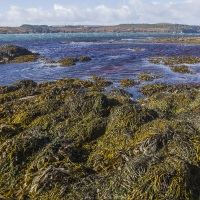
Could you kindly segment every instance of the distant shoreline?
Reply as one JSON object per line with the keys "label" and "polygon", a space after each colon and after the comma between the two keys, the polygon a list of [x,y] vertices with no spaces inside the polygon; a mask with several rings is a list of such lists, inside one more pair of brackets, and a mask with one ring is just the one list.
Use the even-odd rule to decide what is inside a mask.
{"label": "distant shoreline", "polygon": [[31,25],[25,24],[19,27],[0,27],[0,34],[19,34],[40,33],[92,33],[107,32],[120,33],[127,32],[138,33],[142,32],[145,33],[195,33],[200,33],[200,26],[183,25],[179,24],[170,24],[162,23],[160,24],[125,24],[109,26],[90,26],[92,25],[84,26],[69,26],[71,25],[63,26],[58,26],[36,25]]}

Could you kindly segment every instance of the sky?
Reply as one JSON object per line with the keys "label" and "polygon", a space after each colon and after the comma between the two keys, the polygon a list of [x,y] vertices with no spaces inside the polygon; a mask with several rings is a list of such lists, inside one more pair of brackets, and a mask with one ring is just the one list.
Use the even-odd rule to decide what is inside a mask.
{"label": "sky", "polygon": [[34,1],[26,0],[0,0],[0,26],[19,26],[23,24],[52,25],[113,25],[120,24],[143,23],[174,23],[179,24],[200,25],[200,0],[134,0],[32,0]]}

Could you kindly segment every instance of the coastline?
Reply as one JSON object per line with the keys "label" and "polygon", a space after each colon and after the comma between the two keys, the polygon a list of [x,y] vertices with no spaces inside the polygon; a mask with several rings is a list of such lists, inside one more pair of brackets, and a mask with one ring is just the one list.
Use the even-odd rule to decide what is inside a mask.
{"label": "coastline", "polygon": [[196,33],[200,33],[200,26],[196,26],[179,24],[173,24],[159,23],[157,24],[125,24],[101,26],[101,25],[96,26],[84,25],[70,26],[72,25],[57,26],[37,25],[33,25],[25,24],[19,27],[0,27],[0,34],[3,33],[5,34],[10,33],[14,34],[15,33],[27,33],[25,34],[32,33],[82,33],[86,33],[111,32],[115,33],[126,32],[141,33],[139,32],[152,33],[190,33],[194,34]]}
{"label": "coastline", "polygon": [[[122,79],[118,85],[113,85],[112,80],[94,76],[86,81],[79,78],[60,78],[54,81],[43,81],[39,83],[28,79],[19,81],[8,86],[0,86],[0,199],[79,199],[83,198],[96,199],[132,199],[136,200],[147,199],[188,199],[195,200],[200,198],[200,82],[193,84],[169,84],[150,81],[162,79],[160,74],[145,71],[137,75],[137,79],[133,78]],[[192,56],[189,51],[189,56],[167,56],[147,57],[152,66],[163,64],[162,68],[169,73],[173,69],[183,77],[186,72],[188,77],[196,77],[188,66],[198,64],[200,60],[198,56]],[[68,76],[70,70],[80,69],[94,61],[94,57],[90,58],[82,55],[82,48],[80,57],[68,57],[59,61],[65,66],[56,67],[67,71]],[[156,42],[189,44],[198,45],[200,37],[196,37],[196,42],[191,38],[156,38]],[[125,53],[129,52],[133,55],[143,55],[143,48],[134,44],[131,50],[125,49]],[[18,67],[26,64],[21,61],[24,55],[10,57],[10,52],[8,58],[16,62],[22,62]],[[132,88],[139,90],[142,95],[135,96],[126,90]],[[0,65],[8,70],[12,63]],[[34,68],[38,74],[39,68]],[[80,63],[85,60],[89,61],[86,63]]]}

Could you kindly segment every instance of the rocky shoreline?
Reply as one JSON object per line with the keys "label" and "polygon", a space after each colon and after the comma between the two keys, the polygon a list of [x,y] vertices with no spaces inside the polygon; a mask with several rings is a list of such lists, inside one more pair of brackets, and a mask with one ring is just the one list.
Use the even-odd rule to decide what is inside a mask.
{"label": "rocky shoreline", "polygon": [[[194,84],[178,84],[172,85],[163,83],[142,85],[139,91],[144,95],[138,99],[124,89],[128,87],[135,87],[143,81],[151,81],[161,76],[146,72],[138,76],[139,81],[127,78],[120,81],[121,85],[117,88],[113,86],[110,80],[94,76],[88,80],[68,78],[50,82],[37,83],[32,80],[22,80],[10,86],[0,86],[0,199],[88,199],[132,199],[136,200],[147,199],[175,199],[179,200],[188,199],[193,200],[200,199],[200,83]],[[0,61],[2,65],[11,62],[32,62],[40,56],[21,47],[10,45],[2,45],[0,49]],[[148,58],[152,64],[162,64],[176,72],[194,74],[185,64],[195,64],[200,62],[200,58],[192,56],[160,57]],[[65,58],[58,61],[61,66],[72,66],[79,62],[91,61],[90,57],[82,56],[77,58],[72,57]],[[176,39],[156,39],[161,42],[172,42]],[[183,41],[193,43],[193,39],[188,38]]]}

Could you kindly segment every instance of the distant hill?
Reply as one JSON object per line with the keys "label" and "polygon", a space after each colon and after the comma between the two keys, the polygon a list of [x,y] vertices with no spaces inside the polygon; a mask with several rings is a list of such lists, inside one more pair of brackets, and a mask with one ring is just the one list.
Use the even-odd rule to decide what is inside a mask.
{"label": "distant hill", "polygon": [[0,34],[7,34],[24,33],[22,34],[29,33],[81,33],[79,32],[85,33],[90,32],[88,33],[97,32],[144,32],[165,33],[200,33],[200,26],[185,25],[179,24],[162,23],[159,23],[155,24],[123,24],[111,26],[82,26],[84,25],[76,26],[69,25],[67,26],[57,26],[37,25],[33,25],[25,24],[19,27],[0,27]]}

